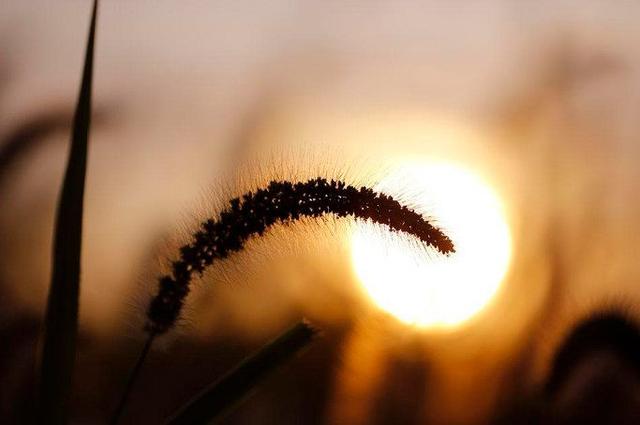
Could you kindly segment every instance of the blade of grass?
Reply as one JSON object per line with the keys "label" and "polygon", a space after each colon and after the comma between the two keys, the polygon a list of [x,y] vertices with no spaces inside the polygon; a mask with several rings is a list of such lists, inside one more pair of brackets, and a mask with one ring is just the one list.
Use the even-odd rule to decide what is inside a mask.
{"label": "blade of grass", "polygon": [[310,344],[319,332],[307,322],[303,321],[297,324],[244,360],[234,369],[200,393],[185,405],[166,422],[171,425],[191,425],[206,424],[218,419],[249,396],[250,393],[263,378],[288,361],[297,353]]}
{"label": "blade of grass", "polygon": [[94,0],[89,31],[81,86],[73,123],[70,152],[58,206],[54,236],[52,274],[45,319],[38,396],[39,402],[37,418],[39,424],[61,425],[67,422],[76,349],[82,230],[84,192],[87,156],[87,141],[90,127],[93,60],[96,18],[98,1]]}

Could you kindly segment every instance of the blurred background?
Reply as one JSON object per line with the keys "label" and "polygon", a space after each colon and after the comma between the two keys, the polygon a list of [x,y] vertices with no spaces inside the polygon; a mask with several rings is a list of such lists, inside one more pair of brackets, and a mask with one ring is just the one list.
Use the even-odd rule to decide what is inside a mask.
{"label": "blurred background", "polygon": [[[407,159],[438,158],[475,172],[499,195],[510,233],[510,260],[498,290],[481,310],[459,325],[443,329],[407,325],[379,308],[365,292],[351,262],[350,224],[331,221],[277,227],[263,238],[252,240],[245,251],[208,271],[190,295],[184,321],[151,354],[132,397],[124,423],[159,423],[214,378],[303,316],[324,330],[323,338],[261,387],[259,392],[227,418],[231,424],[491,424],[540,385],[548,371],[550,358],[570,328],[591,312],[603,307],[623,310],[633,318],[640,314],[638,239],[640,228],[640,172],[636,163],[640,130],[640,3],[604,1],[296,1],[111,1],[101,1],[96,47],[94,112],[86,190],[79,348],[73,404],[74,423],[106,423],[143,340],[144,311],[159,274],[202,217],[214,216],[229,197],[275,177],[343,176],[351,182],[374,184],[385,169]],[[53,219],[69,142],[69,128],[78,89],[90,9],[86,0],[4,0],[0,6],[0,410],[4,423],[25,423],[33,405],[34,359],[48,288]]]}

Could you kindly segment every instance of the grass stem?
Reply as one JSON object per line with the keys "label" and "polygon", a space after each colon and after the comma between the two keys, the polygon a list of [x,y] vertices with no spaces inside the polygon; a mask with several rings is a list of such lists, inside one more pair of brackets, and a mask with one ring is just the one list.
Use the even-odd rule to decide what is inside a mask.
{"label": "grass stem", "polygon": [[125,408],[134,384],[139,374],[154,341],[156,336],[156,333],[150,333],[134,367],[129,375],[117,407],[111,419],[110,424],[113,425],[117,425],[121,418]]}

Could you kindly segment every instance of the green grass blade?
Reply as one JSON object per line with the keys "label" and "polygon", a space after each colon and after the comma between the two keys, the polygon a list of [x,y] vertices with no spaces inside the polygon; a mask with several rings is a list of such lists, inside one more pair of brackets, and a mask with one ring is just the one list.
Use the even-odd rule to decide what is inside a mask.
{"label": "green grass blade", "polygon": [[277,338],[263,347],[259,351],[243,360],[236,368],[203,391],[179,410],[167,423],[171,425],[196,425],[209,423],[217,419],[244,400],[260,381],[267,375],[288,361],[297,353],[310,344],[317,334],[317,330],[304,321],[294,326]]}
{"label": "green grass blade", "polygon": [[41,361],[41,369],[38,393],[39,400],[38,413],[38,423],[51,425],[66,424],[68,416],[68,407],[71,394],[72,376],[76,353],[82,229],[84,192],[87,156],[87,142],[90,126],[93,61],[97,0],[94,0],[81,86],[73,123],[70,151],[58,206],[54,235],[52,274],[45,319]]}

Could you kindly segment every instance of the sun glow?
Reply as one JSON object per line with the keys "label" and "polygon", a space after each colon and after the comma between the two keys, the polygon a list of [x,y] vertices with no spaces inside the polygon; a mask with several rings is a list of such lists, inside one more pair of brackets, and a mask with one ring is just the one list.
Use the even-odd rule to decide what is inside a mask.
{"label": "sun glow", "polygon": [[370,223],[357,223],[352,240],[352,261],[356,274],[369,297],[382,309],[406,323],[428,328],[454,328],[471,318],[486,306],[497,292],[508,268],[511,252],[511,237],[500,200],[487,183],[470,171],[453,164],[437,162],[402,166],[387,176],[374,189],[389,194],[409,205],[416,211],[430,218],[452,238],[457,251],[448,257],[425,247],[418,241],[402,233],[392,232]]}

